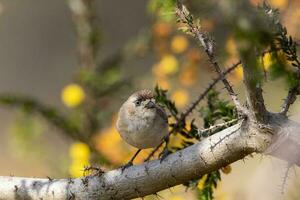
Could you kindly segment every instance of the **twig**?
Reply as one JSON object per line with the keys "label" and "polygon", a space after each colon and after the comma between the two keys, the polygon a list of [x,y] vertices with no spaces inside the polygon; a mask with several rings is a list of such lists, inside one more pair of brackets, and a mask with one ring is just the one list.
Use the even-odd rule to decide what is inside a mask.
{"label": "twig", "polygon": [[73,123],[65,116],[62,115],[59,111],[52,107],[48,106],[45,105],[32,98],[19,95],[5,94],[1,94],[0,97],[0,103],[7,106],[11,106],[24,108],[26,111],[30,112],[34,112],[38,114],[44,118],[53,125],[58,128],[64,133],[65,133],[70,137],[74,139],[80,139],[81,136],[79,128]]}
{"label": "twig", "polygon": [[77,42],[78,54],[80,66],[89,69],[93,69],[96,67],[95,58],[97,53],[98,47],[98,42],[99,38],[98,29],[96,23],[95,11],[94,8],[95,0],[68,0],[69,6],[72,13],[72,16],[77,36]]}
{"label": "twig", "polygon": [[233,125],[237,123],[240,120],[238,119],[233,119],[233,120],[226,122],[214,125],[208,128],[200,130],[201,129],[198,129],[196,137],[196,139],[200,140],[200,139],[208,137],[214,134],[215,133],[220,131],[224,129],[224,128],[228,128],[228,127]]}
{"label": "twig", "polygon": [[191,105],[181,116],[179,120],[183,120],[190,114],[191,114],[198,104],[205,98],[208,93],[219,81],[223,79],[223,77],[227,75],[227,74],[231,72],[237,67],[241,64],[241,61],[238,61],[238,62],[234,64],[230,67],[225,70],[227,71],[222,72],[222,75],[215,79],[214,80],[201,95],[199,95],[198,99],[193,103]]}
{"label": "twig", "polygon": [[[71,11],[76,33],[77,39],[77,45],[79,65],[83,68],[90,71],[94,71],[97,65],[96,61],[97,53],[99,46],[99,34],[96,17],[95,4],[95,0],[68,0],[69,6]],[[90,137],[94,134],[99,127],[99,123],[95,114],[97,106],[96,98],[89,93],[87,93],[84,106],[83,108],[85,116],[84,119],[85,119],[83,123],[84,129],[83,135]],[[87,87],[84,88],[88,91]]]}
{"label": "twig", "polygon": [[216,61],[214,49],[214,44],[207,34],[202,31],[199,24],[195,23],[192,16],[184,5],[178,0],[177,3],[177,7],[176,12],[181,22],[187,25],[188,30],[189,29],[190,33],[192,33],[196,39],[198,39],[200,43],[203,47],[205,51],[208,56],[210,62],[214,67],[215,70],[219,75],[225,87],[233,101],[237,109],[240,113],[243,113],[243,108],[241,104],[238,99],[238,98],[229,82],[225,77],[217,61]]}
{"label": "twig", "polygon": [[288,94],[282,106],[282,110],[281,108],[280,114],[286,115],[291,105],[296,101],[297,97],[300,93],[300,86],[298,86],[293,88],[288,91]]}

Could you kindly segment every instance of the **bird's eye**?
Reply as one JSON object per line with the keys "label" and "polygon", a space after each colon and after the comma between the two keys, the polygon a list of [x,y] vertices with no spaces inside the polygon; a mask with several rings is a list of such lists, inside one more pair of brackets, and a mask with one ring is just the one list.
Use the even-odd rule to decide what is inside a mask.
{"label": "bird's eye", "polygon": [[141,102],[142,101],[139,100],[135,101],[135,105],[138,106],[142,105],[141,104]]}

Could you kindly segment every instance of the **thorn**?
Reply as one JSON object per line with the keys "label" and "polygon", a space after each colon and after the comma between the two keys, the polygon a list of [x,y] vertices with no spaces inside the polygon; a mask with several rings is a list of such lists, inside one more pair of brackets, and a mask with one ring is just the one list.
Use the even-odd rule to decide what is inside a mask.
{"label": "thorn", "polygon": [[66,200],[74,200],[75,198],[75,194],[73,192],[69,191],[68,199]]}
{"label": "thorn", "polygon": [[134,164],[132,162],[128,162],[128,163],[122,166],[121,169],[122,174],[125,170],[126,169],[132,166]]}
{"label": "thorn", "polygon": [[53,179],[51,177],[47,176],[46,176],[50,183],[51,181],[52,183]]}
{"label": "thorn", "polygon": [[155,196],[159,199],[164,199],[164,197],[163,197],[157,193],[154,193]]}

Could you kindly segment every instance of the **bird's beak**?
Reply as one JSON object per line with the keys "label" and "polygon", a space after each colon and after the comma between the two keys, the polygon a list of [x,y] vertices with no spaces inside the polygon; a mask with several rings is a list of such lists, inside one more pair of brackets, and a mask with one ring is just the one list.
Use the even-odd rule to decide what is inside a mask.
{"label": "bird's beak", "polygon": [[150,101],[145,105],[146,108],[151,109],[156,107],[154,102]]}

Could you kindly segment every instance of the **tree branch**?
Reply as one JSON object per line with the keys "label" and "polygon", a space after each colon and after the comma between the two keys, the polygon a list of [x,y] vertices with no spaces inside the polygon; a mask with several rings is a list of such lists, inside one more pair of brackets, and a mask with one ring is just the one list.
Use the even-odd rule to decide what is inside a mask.
{"label": "tree branch", "polygon": [[238,99],[238,98],[228,80],[225,78],[224,73],[221,69],[215,57],[214,46],[214,44],[207,34],[202,31],[200,25],[195,22],[194,21],[193,17],[189,12],[185,6],[178,0],[177,5],[176,12],[179,18],[179,20],[187,26],[189,32],[193,34],[193,35],[200,43],[203,47],[205,51],[208,56],[210,62],[213,66],[215,70],[219,75],[219,76],[223,78],[221,79],[224,85],[237,109],[240,113],[243,113],[244,108],[243,107]]}
{"label": "tree branch", "polygon": [[259,73],[256,64],[256,59],[255,61],[256,56],[252,55],[253,56],[249,55],[255,53],[249,51],[246,58],[243,59],[243,69],[244,83],[246,87],[247,102],[250,108],[250,117],[255,120],[264,123],[265,121],[267,111],[265,107],[262,91],[261,84],[260,86]]}
{"label": "tree branch", "polygon": [[120,169],[110,171],[100,175],[89,176],[75,179],[43,179],[8,177],[0,177],[0,188],[1,198],[6,200],[15,199],[41,199],[45,200],[62,199],[99,199],[103,200],[108,199],[129,199],[146,196],[176,185],[185,183],[193,179],[198,178],[204,175],[245,157],[250,154],[256,152],[264,152],[267,148],[267,153],[289,161],[300,166],[300,152],[294,148],[300,148],[300,124],[286,119],[285,117],[279,114],[269,114],[268,119],[268,126],[255,127],[251,121],[244,121],[227,128],[205,139],[200,142],[182,150],[169,155],[164,161],[156,160],[133,166],[127,169],[122,173]]}
{"label": "tree branch", "polygon": [[87,69],[94,69],[96,66],[96,56],[98,48],[99,38],[99,34],[98,29],[96,23],[96,19],[94,7],[95,1],[93,0],[68,0],[69,6],[72,13],[72,16],[77,36],[77,43],[79,62],[81,66]]}
{"label": "tree branch", "polygon": [[282,108],[280,112],[281,114],[286,115],[291,105],[296,101],[297,97],[300,93],[300,85],[297,86],[293,88],[288,91],[288,94],[282,106]]}
{"label": "tree branch", "polygon": [[56,109],[53,107],[47,106],[36,100],[30,97],[23,96],[19,95],[7,94],[3,93],[1,94],[0,95],[0,104],[2,104],[8,106],[20,108],[24,108],[25,111],[37,113],[38,114],[49,122],[55,127],[59,129],[61,132],[74,139],[81,139],[80,128],[76,124],[69,120],[67,116],[65,116]]}

